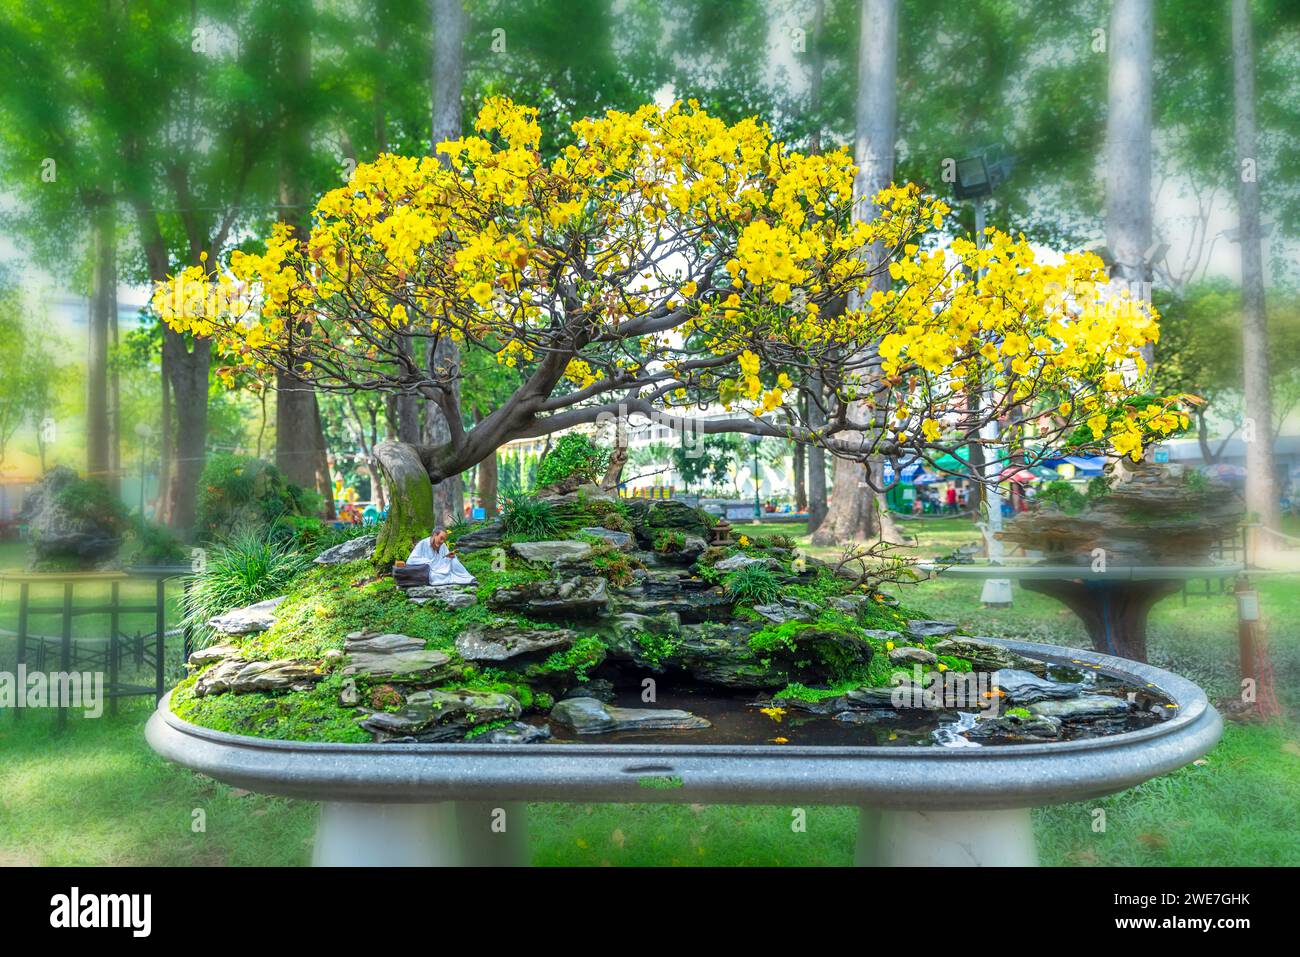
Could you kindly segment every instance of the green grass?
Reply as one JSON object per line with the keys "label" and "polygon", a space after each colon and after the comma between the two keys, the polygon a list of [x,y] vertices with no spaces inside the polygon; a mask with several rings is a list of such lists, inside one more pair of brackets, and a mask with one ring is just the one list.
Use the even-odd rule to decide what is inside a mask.
{"label": "green grass", "polygon": [[[150,703],[142,699],[124,705],[121,715],[92,721],[74,717],[65,733],[56,733],[52,714],[0,715],[0,864],[300,864],[308,861],[315,808],[299,802],[245,794],[169,765],[152,755],[142,738]],[[1280,697],[1289,717],[1273,727],[1229,723],[1223,742],[1200,763],[1107,798],[1035,811],[1036,831],[1043,863],[1064,865],[1300,865],[1300,831],[1294,824],[1300,793],[1300,592],[1294,577],[1265,579],[1259,584]],[[807,807],[805,831],[793,830],[792,807],[541,804],[532,806],[532,862],[541,865],[849,865],[852,860],[857,814],[854,809]],[[1216,592],[1210,597],[1168,598],[1153,611],[1148,634],[1153,662],[1195,678],[1216,698],[1236,691],[1236,630],[1233,598]],[[935,617],[957,620],[979,634],[1006,635],[1068,645],[1086,641],[1077,619],[1048,598],[1017,590],[1012,609],[989,610],[979,607],[979,582],[940,580],[901,589],[906,604]],[[933,519],[904,526],[921,534],[920,554],[939,554],[979,535],[964,519]],[[799,525],[737,526],[740,533],[803,535]],[[0,596],[0,628],[13,628],[16,588]],[[21,554],[9,546],[0,546],[0,567],[21,564]],[[0,635],[0,663],[13,660],[13,640]],[[195,808],[206,812],[206,832],[191,830]],[[1105,810],[1105,832],[1093,831],[1094,810]]]}

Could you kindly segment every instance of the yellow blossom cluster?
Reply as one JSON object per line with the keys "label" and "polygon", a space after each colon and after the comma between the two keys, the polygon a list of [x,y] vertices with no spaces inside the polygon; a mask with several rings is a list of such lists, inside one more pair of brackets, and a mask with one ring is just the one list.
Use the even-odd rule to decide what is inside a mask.
{"label": "yellow blossom cluster", "polygon": [[[1154,309],[1110,293],[1100,261],[1084,253],[1040,263],[1028,241],[990,230],[983,243],[941,240],[948,205],[908,184],[891,185],[870,199],[871,216],[853,216],[855,166],[843,149],[807,156],[788,149],[756,118],[727,123],[690,102],[607,113],[572,124],[568,144],[544,159],[537,109],[494,96],[485,101],[470,135],[439,145],[436,157],[379,156],[321,198],[301,244],[286,225],[276,226],[262,255],[234,253],[228,273],[201,265],[182,270],[154,294],[155,310],[171,327],[215,339],[249,368],[262,374],[305,352],[328,358],[311,370],[320,382],[410,390],[419,365],[401,360],[413,342],[446,337],[466,348],[485,348],[503,365],[546,376],[551,391],[590,389],[618,368],[622,385],[639,375],[664,405],[720,401],[760,416],[788,407],[796,386],[791,370],[817,368],[842,402],[870,397],[888,416],[891,439],[902,445],[936,445],[977,389],[1007,402],[1038,403],[1070,423],[1105,421],[1098,436],[1124,453],[1180,426],[1177,409],[1117,414],[1144,371],[1139,349],[1157,337]],[[848,360],[863,354],[879,355],[875,380]]]}

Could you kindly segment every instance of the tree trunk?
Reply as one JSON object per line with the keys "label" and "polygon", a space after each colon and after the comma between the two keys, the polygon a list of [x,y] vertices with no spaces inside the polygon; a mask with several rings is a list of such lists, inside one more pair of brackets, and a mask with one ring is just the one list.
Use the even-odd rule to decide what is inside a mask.
{"label": "tree trunk", "polygon": [[[463,49],[466,18],[462,0],[433,0],[434,51],[431,84],[431,146],[436,157],[438,143],[460,138],[462,125]],[[440,519],[446,521],[463,516],[464,487],[461,475],[454,475],[439,483],[435,490],[435,505]],[[439,341],[428,357],[431,373],[436,368],[453,370],[454,376],[451,386],[454,398],[453,407],[460,407],[459,350],[454,342],[447,338]],[[428,444],[442,444],[450,439],[450,429],[442,409],[431,400],[425,404],[424,441]],[[440,160],[446,165],[449,160],[441,155]]]}
{"label": "tree trunk", "polygon": [[168,328],[164,328],[163,361],[170,381],[176,427],[168,513],[171,527],[185,539],[193,534],[196,515],[196,492],[205,461],[206,447],[209,375],[211,356],[211,340],[194,340],[191,350],[186,348],[185,336]]}
{"label": "tree trunk", "polygon": [[110,401],[108,383],[109,341],[115,302],[116,274],[114,227],[111,205],[106,203],[94,211],[93,242],[93,275],[88,328],[89,335],[87,368],[86,423],[86,469],[89,476],[106,484],[115,496],[117,491],[117,475],[113,470],[110,449],[112,434],[110,422]]}
{"label": "tree trunk", "polygon": [[795,442],[793,447],[792,460],[795,506],[796,512],[806,512],[808,505],[806,475],[806,455],[804,443]]}
{"label": "tree trunk", "polygon": [[[862,0],[861,8],[855,155],[859,171],[854,183],[854,218],[867,221],[876,215],[872,197],[892,181],[896,132],[896,74],[898,27],[898,0]],[[829,510],[813,537],[814,544],[821,545],[872,538],[879,527],[875,517],[886,518],[883,497],[873,493],[867,482],[868,468],[878,476],[881,470],[879,460],[868,464],[840,458],[835,462],[833,490]],[[854,402],[849,415],[860,421],[869,416],[865,403]],[[879,288],[885,288],[889,280],[887,274],[875,278]],[[873,248],[865,254],[879,258],[881,251]],[[850,308],[860,308],[861,302],[850,302]]]}
{"label": "tree trunk", "polygon": [[[1107,168],[1106,191],[1107,242],[1113,261],[1111,277],[1137,294],[1143,293],[1150,278],[1145,260],[1152,241],[1152,104],[1153,0],[1114,0],[1110,28],[1107,133]],[[1143,356],[1150,364],[1153,354],[1149,345],[1143,348]]]}
{"label": "tree trunk", "polygon": [[406,559],[418,539],[429,535],[435,525],[433,487],[426,468],[414,446],[400,442],[385,441],[375,446],[375,457],[388,489],[389,509],[387,518],[379,532],[374,557],[376,563],[385,564]]}
{"label": "tree trunk", "polygon": [[1243,430],[1246,452],[1246,508],[1263,526],[1276,530],[1281,526],[1273,447],[1273,417],[1260,226],[1260,196],[1257,176],[1260,165],[1258,161],[1251,14],[1249,0],[1232,0],[1232,20],[1234,93],[1242,284],[1243,385],[1245,409]]}
{"label": "tree trunk", "polygon": [[496,515],[498,500],[499,470],[497,452],[493,453],[481,462],[477,469],[477,489],[479,504],[484,510],[486,517],[490,519]]}
{"label": "tree trunk", "polygon": [[154,505],[154,521],[163,524],[170,525],[170,479],[173,467],[174,434],[172,414],[171,389],[166,370],[166,363],[162,361],[160,379],[161,403],[159,449],[159,463],[157,493]]}
{"label": "tree trunk", "polygon": [[[284,127],[280,140],[279,173],[280,202],[285,211],[284,220],[293,226],[298,241],[306,242],[310,235],[311,199],[303,180],[311,162],[311,133],[300,101],[309,94],[312,81],[311,29],[303,28],[287,38],[283,50],[283,73],[289,86]],[[333,491],[319,406],[313,387],[296,378],[277,373],[277,426],[276,465],[291,481],[306,489],[314,489],[322,499],[324,517],[331,520],[336,517],[333,499]],[[295,9],[305,25],[310,18],[310,4],[299,1]]]}

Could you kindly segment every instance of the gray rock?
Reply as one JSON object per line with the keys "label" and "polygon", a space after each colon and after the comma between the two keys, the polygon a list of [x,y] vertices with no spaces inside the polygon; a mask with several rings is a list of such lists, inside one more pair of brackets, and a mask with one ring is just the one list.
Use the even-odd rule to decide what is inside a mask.
{"label": "gray rock", "polygon": [[907,646],[900,646],[889,651],[888,656],[891,664],[901,665],[912,664],[931,665],[937,662],[937,656],[931,652],[922,648]]}
{"label": "gray rock", "polygon": [[424,604],[430,601],[441,602],[452,610],[460,610],[474,605],[477,601],[477,592],[474,585],[448,585],[426,586],[416,586],[406,589],[406,595],[416,604]]}
{"label": "gray rock", "polygon": [[339,564],[351,562],[367,558],[373,553],[378,537],[374,534],[367,534],[341,543],[325,550],[314,559],[314,563],[324,565]]}
{"label": "gray rock", "polygon": [[808,609],[777,602],[773,603],[753,606],[754,611],[770,621],[779,624],[790,621],[803,622],[811,621],[814,616]]}
{"label": "gray rock", "polygon": [[1070,698],[1079,695],[1084,687],[1080,683],[1058,682],[1039,677],[1029,672],[1016,669],[1001,669],[994,673],[992,678],[994,686],[1006,693],[1007,701],[1014,705],[1026,705],[1045,700]]}
{"label": "gray rock", "polygon": [[400,634],[360,632],[349,635],[345,641],[345,650],[351,658],[343,673],[349,676],[365,675],[377,681],[401,676],[430,680],[450,675],[453,670],[451,656],[442,651],[426,650],[424,640]]}
{"label": "gray rock", "polygon": [[594,698],[606,703],[612,702],[615,697],[615,688],[612,682],[606,679],[594,678],[568,689],[562,697],[566,699],[570,698],[587,697]]}
{"label": "gray rock", "polygon": [[519,558],[529,561],[551,564],[559,562],[574,562],[584,560],[590,556],[592,549],[591,544],[585,541],[563,540],[518,542],[509,547]]}
{"label": "gray rock", "polygon": [[909,631],[913,636],[918,638],[941,637],[953,634],[957,629],[957,625],[953,623],[925,620],[908,620],[907,625]]}
{"label": "gray rock", "polygon": [[550,719],[580,735],[628,731],[673,730],[697,730],[711,727],[708,721],[685,711],[674,709],[634,709],[614,707],[591,697],[568,698],[556,704],[550,714]]}
{"label": "gray rock", "polygon": [[467,661],[503,661],[520,656],[542,652],[550,652],[571,646],[578,637],[576,633],[567,629],[528,629],[506,622],[499,622],[488,626],[470,626],[456,638],[455,646],[458,654]]}
{"label": "gray rock", "polygon": [[945,639],[931,646],[931,650],[938,655],[959,657],[970,661],[976,671],[996,671],[1002,669],[1016,669],[1041,674],[1047,669],[1045,663],[1023,657],[1006,649],[1000,645],[976,638],[962,636]]}
{"label": "gray rock", "polygon": [[1032,715],[1027,718],[1003,713],[995,716],[981,716],[967,733],[968,737],[975,738],[997,737],[1012,740],[1052,740],[1058,738],[1061,727],[1061,720],[1055,717],[1040,715]]}
{"label": "gray rock", "polygon": [[195,684],[195,694],[200,697],[228,692],[235,693],[308,690],[324,676],[321,668],[315,662],[293,659],[266,661],[251,661],[236,657],[227,657],[201,673]]}
{"label": "gray rock", "polygon": [[225,635],[234,636],[251,634],[267,630],[274,624],[275,618],[274,612],[286,596],[281,596],[228,611],[207,621],[208,626]]}
{"label": "gray rock", "polygon": [[188,667],[195,668],[210,664],[237,653],[238,649],[234,644],[222,643],[198,649],[191,653],[188,663]]}
{"label": "gray rock", "polygon": [[828,600],[829,606],[834,609],[854,616],[861,610],[862,606],[870,600],[870,596],[864,593],[854,593],[846,595],[834,596]]}
{"label": "gray rock", "polygon": [[398,740],[435,741],[460,739],[473,726],[495,721],[517,719],[522,710],[518,701],[507,694],[456,689],[419,691],[409,696],[401,710],[394,712],[375,712],[360,722],[362,728],[372,732],[378,742]]}
{"label": "gray rock", "polygon": [[528,582],[512,587],[499,589],[488,600],[489,606],[498,609],[510,609],[534,616],[566,615],[587,616],[603,613],[608,609],[610,600],[606,580],[597,576],[574,576],[565,578]]}
{"label": "gray rock", "polygon": [[634,537],[630,533],[598,527],[585,527],[580,529],[581,533],[594,537],[601,538],[612,546],[622,551],[633,551],[636,546]]}
{"label": "gray rock", "polygon": [[458,552],[469,553],[495,547],[501,544],[504,534],[504,525],[499,519],[457,537],[455,547]]}
{"label": "gray rock", "polygon": [[1039,717],[1048,717],[1066,721],[1118,716],[1129,713],[1130,709],[1128,702],[1124,699],[1103,695],[1082,695],[1077,697],[1063,700],[1046,700],[1037,702],[1029,706],[1030,713]]}
{"label": "gray rock", "polygon": [[725,573],[756,565],[773,570],[779,568],[778,562],[768,557],[752,557],[743,553],[738,553],[716,562],[713,566],[717,571]]}
{"label": "gray rock", "polygon": [[544,742],[552,737],[549,727],[542,725],[534,725],[519,721],[515,721],[510,724],[493,730],[476,739],[492,744],[531,744]]}

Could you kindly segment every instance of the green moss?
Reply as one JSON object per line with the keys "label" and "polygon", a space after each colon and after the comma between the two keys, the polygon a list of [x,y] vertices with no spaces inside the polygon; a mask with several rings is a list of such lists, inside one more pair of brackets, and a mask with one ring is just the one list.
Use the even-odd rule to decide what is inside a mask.
{"label": "green moss", "polygon": [[487,733],[510,725],[512,721],[508,719],[500,719],[478,725],[470,729],[464,736],[464,741],[469,741],[482,735]]}
{"label": "green moss", "polygon": [[586,681],[591,670],[601,664],[606,656],[606,649],[603,641],[597,635],[579,637],[569,648],[551,654],[541,665],[536,666],[534,673],[541,675],[546,674],[571,674],[579,681]]}
{"label": "green moss", "polygon": [[193,692],[195,677],[186,678],[172,693],[171,708],[179,718],[218,731],[270,739],[364,743],[371,740],[371,736],[357,725],[358,710],[340,707],[338,700],[343,680],[340,672],[328,676],[307,692],[224,694],[198,698]]}
{"label": "green moss", "polygon": [[1032,717],[1031,713],[1027,708],[1021,707],[1008,708],[1005,713],[1007,716],[1022,719],[1028,719]]}
{"label": "green moss", "polygon": [[634,640],[640,652],[640,657],[653,667],[657,667],[676,656],[682,647],[683,642],[681,636],[674,634],[653,634],[645,632],[639,632],[634,636]]}

